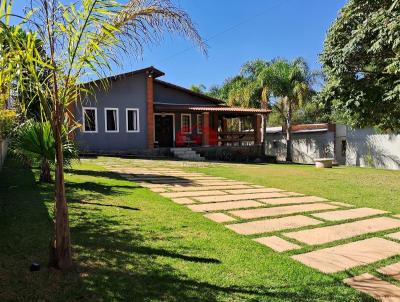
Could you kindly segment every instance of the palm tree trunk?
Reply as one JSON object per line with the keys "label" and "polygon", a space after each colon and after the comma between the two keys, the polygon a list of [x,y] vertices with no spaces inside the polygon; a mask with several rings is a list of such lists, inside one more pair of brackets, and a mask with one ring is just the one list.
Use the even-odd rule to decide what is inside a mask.
{"label": "palm tree trunk", "polygon": [[[56,155],[55,187],[55,223],[54,262],[57,267],[63,270],[70,268],[72,265],[72,258],[69,223],[68,210],[66,200],[63,165],[63,155],[61,133],[61,124],[60,119],[56,117],[54,139],[55,137]],[[50,255],[50,259],[52,259],[52,255]]]}
{"label": "palm tree trunk", "polygon": [[44,182],[49,183],[52,181],[50,167],[50,165],[47,159],[46,158],[42,158],[41,165],[40,182]]}
{"label": "palm tree trunk", "polygon": [[292,125],[291,121],[292,115],[292,108],[290,100],[289,100],[287,117],[286,118],[286,138],[287,150],[286,161],[288,162],[292,162],[292,128],[291,130]]}

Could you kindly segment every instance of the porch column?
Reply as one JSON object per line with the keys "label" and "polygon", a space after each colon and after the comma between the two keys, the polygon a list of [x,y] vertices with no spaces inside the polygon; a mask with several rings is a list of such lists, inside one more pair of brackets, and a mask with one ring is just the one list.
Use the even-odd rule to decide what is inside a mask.
{"label": "porch column", "polygon": [[209,146],[209,131],[210,127],[209,112],[203,112],[202,115],[203,121],[202,138],[202,146]]}
{"label": "porch column", "polygon": [[150,72],[147,76],[147,83],[146,96],[147,118],[147,148],[150,149],[154,149],[154,119],[153,104],[154,100],[153,81],[153,76]]}
{"label": "porch column", "polygon": [[258,114],[254,116],[253,126],[254,130],[254,144],[256,145],[260,145],[261,143],[261,122],[262,118],[260,114]]}

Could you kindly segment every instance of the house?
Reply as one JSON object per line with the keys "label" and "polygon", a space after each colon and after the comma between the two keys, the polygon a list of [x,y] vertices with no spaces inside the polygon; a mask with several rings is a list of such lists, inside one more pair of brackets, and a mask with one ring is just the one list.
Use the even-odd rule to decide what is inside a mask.
{"label": "house", "polygon": [[[261,120],[270,112],[264,109],[228,107],[222,101],[158,79],[163,76],[163,72],[153,67],[149,67],[127,73],[121,74],[107,78],[110,84],[106,90],[97,85],[98,81],[89,82],[83,85],[92,85],[95,94],[84,98],[71,109],[76,119],[82,126],[75,132],[75,139],[82,151],[101,153],[121,153],[134,154],[146,150],[150,152],[155,149],[190,146],[214,146],[234,144],[239,143],[245,139],[255,146],[261,144]],[[253,121],[253,131],[240,134],[227,132],[227,119],[242,117],[251,117]]]}

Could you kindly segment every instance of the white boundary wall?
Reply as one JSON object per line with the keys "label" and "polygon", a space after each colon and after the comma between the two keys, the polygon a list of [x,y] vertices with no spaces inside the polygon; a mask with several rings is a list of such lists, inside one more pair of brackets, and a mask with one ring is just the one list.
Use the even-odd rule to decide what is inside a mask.
{"label": "white boundary wall", "polygon": [[0,170],[1,170],[7,153],[8,143],[8,141],[6,140],[0,140]]}
{"label": "white boundary wall", "polygon": [[370,167],[400,170],[400,134],[378,134],[372,129],[355,129],[347,128],[347,137],[346,164],[351,166]]}

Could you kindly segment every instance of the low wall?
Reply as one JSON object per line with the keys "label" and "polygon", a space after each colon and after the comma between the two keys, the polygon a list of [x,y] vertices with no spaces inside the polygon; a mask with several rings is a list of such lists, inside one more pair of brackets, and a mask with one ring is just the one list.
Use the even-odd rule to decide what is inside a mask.
{"label": "low wall", "polygon": [[193,147],[191,148],[200,154],[208,160],[220,161],[237,162],[275,162],[275,157],[270,157],[263,155],[261,146],[209,146],[205,147]]}
{"label": "low wall", "polygon": [[[322,132],[298,133],[292,133],[292,155],[294,163],[309,164],[313,164],[315,158],[321,158],[323,157],[334,158],[334,143],[335,139],[334,132],[328,131]],[[277,161],[286,161],[286,141],[285,136],[281,133],[273,133],[275,134],[268,133],[266,136],[266,154],[269,155],[276,156]]]}
{"label": "low wall", "polygon": [[6,157],[8,146],[8,141],[6,140],[0,140],[0,170],[1,170]]}
{"label": "low wall", "polygon": [[348,129],[347,134],[346,164],[352,166],[369,167],[391,169],[400,169],[400,134],[378,134],[372,129]]}

